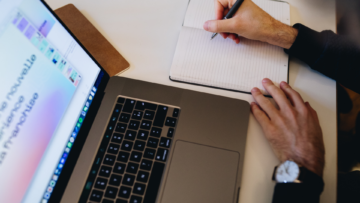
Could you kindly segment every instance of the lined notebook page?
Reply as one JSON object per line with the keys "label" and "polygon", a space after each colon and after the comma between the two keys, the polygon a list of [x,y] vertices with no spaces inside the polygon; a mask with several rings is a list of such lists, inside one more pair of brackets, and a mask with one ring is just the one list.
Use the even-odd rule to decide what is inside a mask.
{"label": "lined notebook page", "polygon": [[[170,78],[174,80],[227,89],[246,92],[250,92],[253,87],[257,87],[267,94],[261,83],[262,79],[268,77],[278,85],[282,81],[287,81],[288,71],[288,55],[284,53],[283,49],[266,43],[250,40],[242,38],[240,44],[236,44],[230,39],[225,40],[219,36],[210,41],[212,33],[203,30],[202,26],[205,21],[214,18],[214,4],[213,0],[190,0],[184,23],[178,41],[170,72]],[[290,23],[290,11],[289,4],[285,3],[265,0],[256,0],[255,3],[283,22]]]}
{"label": "lined notebook page", "polygon": [[287,77],[288,57],[281,48],[257,41],[242,39],[241,44],[236,44],[231,40],[225,40],[220,37],[215,38],[209,43],[210,34],[200,29],[187,27],[183,27],[179,37],[176,51],[174,57],[170,75],[172,80],[178,80],[191,83],[195,83],[208,86],[212,86],[240,91],[250,92],[251,88],[257,87],[264,90],[260,82],[264,77],[268,77],[278,83],[282,81],[287,81]]}
{"label": "lined notebook page", "polygon": [[[206,21],[215,19],[215,15],[214,0],[190,0],[190,1],[185,17],[184,24],[183,26],[196,28],[203,29],[203,25]],[[253,0],[253,2],[276,19],[283,23],[290,25],[290,7],[288,3],[269,0]]]}

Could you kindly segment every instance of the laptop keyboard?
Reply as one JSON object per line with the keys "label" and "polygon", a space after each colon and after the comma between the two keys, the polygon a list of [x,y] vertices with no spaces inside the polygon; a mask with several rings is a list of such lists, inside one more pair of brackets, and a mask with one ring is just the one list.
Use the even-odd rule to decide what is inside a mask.
{"label": "laptop keyboard", "polygon": [[175,107],[130,98],[118,97],[117,102],[114,108],[101,144],[89,175],[81,197],[79,202],[125,203],[155,203],[158,191],[169,152],[180,111],[180,109]]}

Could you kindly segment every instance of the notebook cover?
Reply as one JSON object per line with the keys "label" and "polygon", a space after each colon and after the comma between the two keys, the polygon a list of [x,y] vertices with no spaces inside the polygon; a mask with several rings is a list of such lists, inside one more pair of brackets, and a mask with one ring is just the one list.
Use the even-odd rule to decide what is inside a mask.
{"label": "notebook cover", "polygon": [[88,20],[73,4],[69,4],[54,11],[63,22],[71,31],[82,44],[97,61],[106,71],[111,77],[126,70],[129,68],[129,64],[126,60],[106,39]]}

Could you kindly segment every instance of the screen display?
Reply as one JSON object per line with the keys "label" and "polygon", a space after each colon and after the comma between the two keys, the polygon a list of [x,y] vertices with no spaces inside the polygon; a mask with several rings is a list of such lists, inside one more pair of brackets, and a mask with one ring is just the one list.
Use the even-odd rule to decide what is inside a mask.
{"label": "screen display", "polygon": [[102,74],[101,70],[96,64],[43,4],[40,0],[0,0],[0,79],[1,83],[0,90],[0,202],[9,202],[13,203],[20,202],[47,202],[51,195],[65,162],[95,94]]}

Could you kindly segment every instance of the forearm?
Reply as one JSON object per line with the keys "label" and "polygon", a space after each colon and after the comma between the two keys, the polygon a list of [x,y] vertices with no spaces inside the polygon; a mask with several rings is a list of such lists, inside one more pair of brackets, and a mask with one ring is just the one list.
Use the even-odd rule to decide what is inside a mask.
{"label": "forearm", "polygon": [[289,49],[295,41],[298,34],[298,30],[297,29],[282,23],[274,19],[271,19],[272,26],[269,26],[268,32],[264,41],[270,44],[271,44],[287,49]]}

